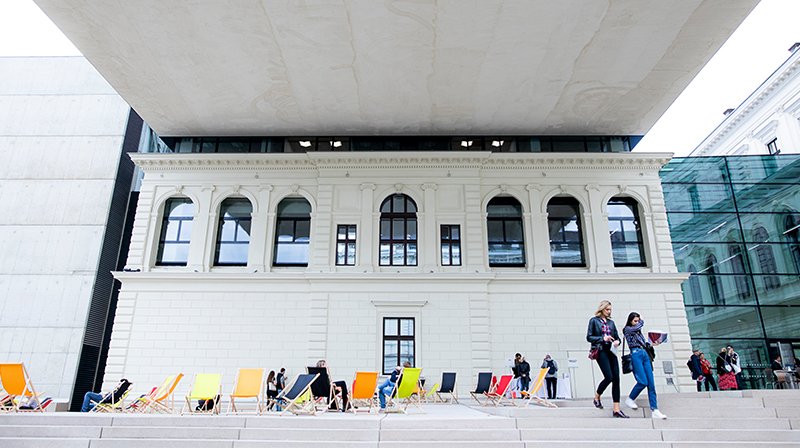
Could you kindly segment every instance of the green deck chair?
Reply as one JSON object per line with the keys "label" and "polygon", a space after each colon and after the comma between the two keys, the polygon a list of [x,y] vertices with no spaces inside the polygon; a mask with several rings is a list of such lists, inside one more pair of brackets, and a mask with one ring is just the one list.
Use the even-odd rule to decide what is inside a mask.
{"label": "green deck chair", "polygon": [[[221,384],[222,374],[214,374],[202,373],[195,375],[195,380],[189,394],[186,397],[186,401],[182,410],[181,415],[185,412],[188,407],[188,413],[208,413],[219,414],[219,403],[221,395]],[[200,400],[212,400],[213,407],[207,405],[198,409],[194,409],[193,402]]]}
{"label": "green deck chair", "polygon": [[402,369],[401,376],[395,389],[396,392],[390,400],[390,404],[395,406],[395,412],[407,413],[408,406],[412,404],[421,409],[420,404],[421,399],[420,394],[421,389],[419,385],[419,381],[422,369],[418,368],[407,367]]}

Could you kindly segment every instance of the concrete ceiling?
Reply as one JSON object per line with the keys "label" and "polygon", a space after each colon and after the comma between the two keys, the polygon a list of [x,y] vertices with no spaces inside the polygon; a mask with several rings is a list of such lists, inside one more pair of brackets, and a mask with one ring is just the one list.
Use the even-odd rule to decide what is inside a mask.
{"label": "concrete ceiling", "polygon": [[756,4],[759,0],[383,0],[182,0],[35,0],[129,104],[162,136],[209,135],[434,135],[438,134],[641,135],[649,129]]}

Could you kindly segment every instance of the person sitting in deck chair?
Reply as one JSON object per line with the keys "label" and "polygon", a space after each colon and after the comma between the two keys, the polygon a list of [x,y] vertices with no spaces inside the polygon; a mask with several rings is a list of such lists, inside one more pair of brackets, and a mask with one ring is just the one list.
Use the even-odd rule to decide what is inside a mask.
{"label": "person sitting in deck chair", "polygon": [[[380,408],[384,410],[386,409],[386,397],[391,395],[394,391],[395,387],[398,382],[402,369],[400,366],[396,366],[389,378],[387,378],[385,382],[380,385],[378,390],[379,394]],[[403,363],[403,367],[411,367],[411,363],[407,361]]]}
{"label": "person sitting in deck chair", "polygon": [[[348,392],[347,385],[345,381],[330,381],[335,390],[336,395],[341,398],[342,402],[342,409],[339,410],[344,413],[348,408]],[[324,359],[318,361],[316,365],[317,368],[327,368],[327,363]],[[333,399],[329,405],[329,410],[337,410],[337,400]]]}
{"label": "person sitting in deck chair", "polygon": [[104,403],[108,403],[112,404],[115,403],[125,394],[132,384],[126,379],[123,377],[112,392],[105,394],[97,393],[90,391],[85,393],[83,402],[81,412],[88,412],[94,408],[97,404]]}

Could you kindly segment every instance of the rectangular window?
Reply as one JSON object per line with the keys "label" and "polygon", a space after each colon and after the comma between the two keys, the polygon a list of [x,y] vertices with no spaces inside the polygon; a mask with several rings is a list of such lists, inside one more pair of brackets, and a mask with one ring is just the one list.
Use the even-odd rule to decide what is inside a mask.
{"label": "rectangular window", "polygon": [[356,225],[337,225],[337,238],[336,261],[336,266],[355,266],[356,262]]}
{"label": "rectangular window", "polygon": [[460,230],[460,225],[441,225],[441,266],[461,266]]}
{"label": "rectangular window", "polygon": [[767,147],[769,154],[773,155],[780,154],[780,150],[777,143],[777,138],[774,139],[767,143]]}
{"label": "rectangular window", "polygon": [[413,367],[415,364],[415,322],[414,318],[401,318],[387,317],[383,319],[383,365],[382,370],[384,375],[391,374],[393,370],[396,366],[402,366],[404,362],[409,362]]}

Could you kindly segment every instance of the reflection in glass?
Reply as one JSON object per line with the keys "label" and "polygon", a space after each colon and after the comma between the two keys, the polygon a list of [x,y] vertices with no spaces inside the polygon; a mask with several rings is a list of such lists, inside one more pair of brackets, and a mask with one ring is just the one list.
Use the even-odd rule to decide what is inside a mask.
{"label": "reflection in glass", "polygon": [[522,208],[519,202],[513,197],[499,196],[490,200],[487,206],[488,259],[490,267],[521,267],[525,265],[524,244],[522,217]]}
{"label": "reflection in glass", "polygon": [[631,198],[623,197],[610,199],[608,206],[608,215],[609,231],[612,247],[612,252],[615,266],[645,266],[643,241],[638,214],[638,203]]}
{"label": "reflection in glass", "polygon": [[188,256],[194,210],[194,205],[189,198],[171,198],[166,201],[161,226],[161,232],[156,259],[156,265],[165,266],[187,266]]}
{"label": "reflection in glass", "polygon": [[707,257],[706,267],[703,272],[709,283],[709,288],[713,305],[725,305],[724,294],[722,283],[717,276],[717,258],[712,254]]}
{"label": "reflection in glass", "polygon": [[337,225],[337,240],[336,265],[345,266],[355,266],[356,234],[356,225]]}
{"label": "reflection in glass", "polygon": [[384,266],[417,266],[417,261],[416,255],[417,227],[416,205],[410,197],[402,194],[395,194],[386,198],[381,205],[380,228],[379,265]]}
{"label": "reflection in glass", "polygon": [[252,206],[249,200],[240,198],[224,200],[220,206],[214,264],[218,266],[245,266],[247,261],[251,224]]}
{"label": "reflection in glass", "polygon": [[755,227],[753,234],[753,240],[760,243],[749,248],[750,251],[755,250],[761,274],[767,274],[764,278],[767,289],[772,289],[780,287],[780,281],[777,275],[772,275],[778,272],[772,246],[767,243],[769,238],[766,230],[762,227]]}
{"label": "reflection in glass", "polygon": [[549,233],[551,258],[552,266],[557,267],[563,266],[568,267],[585,267],[579,202],[573,197],[555,197],[550,200],[547,206],[547,216]]}
{"label": "reflection in glass", "polygon": [[311,206],[305,198],[285,198],[278,204],[275,243],[275,251],[273,265],[278,266],[308,266],[309,244],[310,240]]}
{"label": "reflection in glass", "polygon": [[395,367],[403,365],[404,362],[409,362],[413,367],[415,364],[415,323],[413,318],[407,318],[385,317],[383,327],[383,374],[390,374]]}
{"label": "reflection in glass", "polygon": [[796,273],[800,274],[800,215],[789,215],[785,217],[784,224],[785,229],[783,233],[786,240],[789,244],[788,250],[793,267]]}
{"label": "reflection in glass", "polygon": [[457,266],[461,265],[460,248],[460,225],[441,225],[440,230],[441,244],[440,242],[441,256],[441,262],[442,266]]}

